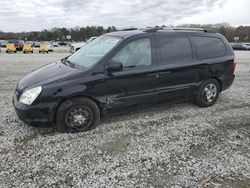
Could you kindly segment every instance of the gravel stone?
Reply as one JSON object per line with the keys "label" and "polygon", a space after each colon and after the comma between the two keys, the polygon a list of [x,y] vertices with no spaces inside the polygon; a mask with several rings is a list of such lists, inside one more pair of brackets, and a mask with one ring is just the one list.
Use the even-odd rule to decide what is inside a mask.
{"label": "gravel stone", "polygon": [[131,109],[119,115],[111,115],[103,119],[97,128],[88,132],[73,134],[65,134],[59,133],[52,129],[40,129],[27,126],[18,119],[14,111],[11,100],[13,92],[19,79],[32,70],[59,59],[68,55],[67,53],[31,54],[8,54],[0,53],[0,163],[0,187],[142,187],[200,187],[199,183],[206,177],[211,177],[204,183],[203,187],[233,187],[241,188],[250,187],[250,56],[250,52],[236,52],[238,62],[235,82],[231,88],[221,94],[218,101],[214,106],[207,108],[198,108],[191,103],[173,104],[159,104]]}

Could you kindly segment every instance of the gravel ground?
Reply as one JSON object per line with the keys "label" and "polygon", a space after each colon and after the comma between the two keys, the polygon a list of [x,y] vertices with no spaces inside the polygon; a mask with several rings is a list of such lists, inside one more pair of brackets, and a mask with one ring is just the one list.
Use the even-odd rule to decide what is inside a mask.
{"label": "gravel ground", "polygon": [[235,82],[230,89],[222,93],[217,103],[209,108],[199,108],[190,103],[186,103],[170,105],[166,104],[156,105],[126,112],[121,115],[114,115],[104,118],[101,123],[95,130],[77,134],[61,134],[52,129],[38,129],[27,126],[18,119],[12,107],[11,98],[17,82],[22,76],[34,69],[68,55],[63,53],[37,54],[0,54],[0,187],[130,187],[225,187],[250,188],[250,182],[250,56],[250,52],[237,52],[238,64]]}

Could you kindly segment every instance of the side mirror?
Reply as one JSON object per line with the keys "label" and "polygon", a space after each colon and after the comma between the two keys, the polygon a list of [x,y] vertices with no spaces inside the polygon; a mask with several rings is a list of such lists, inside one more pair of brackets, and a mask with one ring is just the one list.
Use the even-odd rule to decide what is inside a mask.
{"label": "side mirror", "polygon": [[115,72],[119,72],[123,70],[123,64],[119,62],[112,62],[114,61],[110,62],[106,67],[106,70],[110,73]]}

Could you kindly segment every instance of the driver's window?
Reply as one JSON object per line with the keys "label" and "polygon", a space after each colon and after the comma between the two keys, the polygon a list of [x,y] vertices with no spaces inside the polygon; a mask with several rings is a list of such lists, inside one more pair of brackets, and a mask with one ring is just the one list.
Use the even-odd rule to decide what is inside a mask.
{"label": "driver's window", "polygon": [[126,45],[113,57],[112,61],[114,62],[118,62],[123,64],[123,68],[125,69],[139,67],[149,66],[152,64],[151,49],[151,40],[148,38],[142,38],[144,39],[140,39],[133,41],[132,41]]}

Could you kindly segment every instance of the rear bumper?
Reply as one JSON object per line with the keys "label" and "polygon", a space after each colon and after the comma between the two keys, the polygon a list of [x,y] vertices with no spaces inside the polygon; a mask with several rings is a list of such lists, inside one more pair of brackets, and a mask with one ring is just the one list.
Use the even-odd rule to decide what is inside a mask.
{"label": "rear bumper", "polygon": [[235,78],[235,75],[232,75],[232,76],[220,78],[222,85],[221,91],[223,91],[229,88],[232,84]]}
{"label": "rear bumper", "polygon": [[54,125],[54,118],[57,105],[57,103],[55,102],[41,103],[29,106],[21,103],[18,101],[16,96],[14,93],[13,100],[13,105],[17,115],[20,119],[22,121],[27,124],[31,126],[38,127],[53,127]]}

